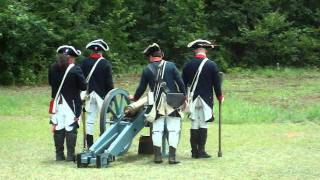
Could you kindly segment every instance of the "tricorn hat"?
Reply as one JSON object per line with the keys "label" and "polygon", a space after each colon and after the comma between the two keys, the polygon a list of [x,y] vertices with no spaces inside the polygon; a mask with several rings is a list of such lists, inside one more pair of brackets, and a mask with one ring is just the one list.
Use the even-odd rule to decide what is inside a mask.
{"label": "tricorn hat", "polygon": [[186,46],[189,48],[195,49],[200,48],[213,48],[216,46],[210,42],[211,41],[201,39],[197,39],[197,40],[191,42]]}
{"label": "tricorn hat", "polygon": [[77,57],[82,54],[81,53],[81,51],[80,50],[76,50],[73,46],[65,45],[61,45],[63,46],[59,46],[56,51],[58,52],[56,53],[63,54],[71,56]]}
{"label": "tricorn hat", "polygon": [[109,49],[109,47],[106,42],[102,39],[99,39],[92,41],[86,45],[86,48],[94,51],[108,51]]}
{"label": "tricorn hat", "polygon": [[163,54],[162,50],[161,50],[159,45],[156,43],[154,43],[150,45],[142,52],[147,56],[150,56],[159,57],[163,56]]}

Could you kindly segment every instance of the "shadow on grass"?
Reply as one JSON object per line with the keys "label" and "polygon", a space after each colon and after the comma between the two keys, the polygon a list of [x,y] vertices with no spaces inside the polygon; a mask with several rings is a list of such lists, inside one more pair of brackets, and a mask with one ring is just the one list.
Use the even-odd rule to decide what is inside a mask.
{"label": "shadow on grass", "polygon": [[134,153],[131,153],[127,154],[123,156],[116,157],[116,161],[118,162],[125,163],[132,163],[140,161],[146,162],[144,161],[147,160],[151,162],[153,159],[153,155],[141,155]]}
{"label": "shadow on grass", "polygon": [[[124,156],[120,156],[119,159],[116,159],[117,162],[123,164],[121,163],[128,164],[137,164],[149,167],[153,167],[164,166],[164,167],[171,166],[173,166],[168,163],[168,157],[162,157],[163,163],[158,164],[154,163],[153,154],[151,155],[146,155],[132,154],[128,154]],[[178,160],[180,160],[179,158]],[[179,165],[181,165],[180,163]]]}
{"label": "shadow on grass", "polygon": [[44,159],[46,160],[42,160],[41,163],[41,164],[51,166],[51,165],[58,166],[73,165],[77,165],[73,162],[63,160],[65,161],[56,161],[52,159]]}

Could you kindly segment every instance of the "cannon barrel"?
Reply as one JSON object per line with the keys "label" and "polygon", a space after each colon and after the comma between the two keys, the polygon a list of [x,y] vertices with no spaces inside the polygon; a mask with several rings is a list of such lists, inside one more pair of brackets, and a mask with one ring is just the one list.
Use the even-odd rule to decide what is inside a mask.
{"label": "cannon barrel", "polygon": [[132,103],[126,106],[124,112],[127,117],[131,117],[135,116],[138,111],[146,104],[148,100],[147,96],[145,97],[144,97],[135,102]]}

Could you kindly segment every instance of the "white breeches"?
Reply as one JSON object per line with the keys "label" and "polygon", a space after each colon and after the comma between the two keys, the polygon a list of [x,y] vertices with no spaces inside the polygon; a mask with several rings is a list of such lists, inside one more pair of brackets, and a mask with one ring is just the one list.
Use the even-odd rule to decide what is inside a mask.
{"label": "white breeches", "polygon": [[86,108],[85,106],[87,118],[86,119],[86,133],[90,135],[93,135],[94,133],[94,125],[97,114],[98,116],[98,120],[100,117],[100,111],[103,103],[103,99],[95,92],[91,92],[89,96],[89,100],[86,103]]}
{"label": "white breeches", "polygon": [[[179,138],[181,129],[181,118],[179,117],[161,116],[160,118],[156,119],[153,123],[152,135],[153,145],[159,147],[163,146],[162,145],[162,142],[164,131],[165,130],[169,131],[168,132],[168,140],[169,146],[175,147],[176,149],[179,142]],[[166,130],[165,128],[166,126]]]}
{"label": "white breeches", "polygon": [[64,130],[69,131],[73,130],[74,126],[72,124],[74,123],[75,115],[63,97],[64,96],[61,96],[62,100],[62,104],[58,104],[56,113],[52,115],[51,120],[54,124],[57,124],[56,129],[57,130],[66,129]]}
{"label": "white breeches", "polygon": [[202,119],[191,119],[191,129],[207,128],[208,128],[208,123]]}
{"label": "white breeches", "polygon": [[190,116],[189,116],[191,120],[191,129],[208,128],[208,124],[206,121],[212,118],[213,112],[212,110],[199,95],[193,102],[192,107],[190,110]]}

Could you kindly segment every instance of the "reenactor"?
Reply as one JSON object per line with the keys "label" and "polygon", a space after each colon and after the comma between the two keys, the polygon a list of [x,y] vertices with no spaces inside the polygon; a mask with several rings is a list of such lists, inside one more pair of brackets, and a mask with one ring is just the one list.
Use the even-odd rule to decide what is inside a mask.
{"label": "reenactor", "polygon": [[171,107],[168,102],[169,102],[169,98],[168,94],[173,93],[180,93],[183,97],[181,106],[184,102],[185,98],[185,87],[176,66],[173,62],[163,60],[164,55],[158,44],[154,43],[148,46],[143,52],[149,61],[150,62],[147,67],[144,68],[141,77],[140,82],[134,95],[129,98],[133,100],[138,100],[143,94],[148,86],[153,93],[154,99],[154,104],[156,112],[155,119],[152,124],[152,138],[154,149],[154,163],[163,163],[162,158],[161,149],[164,132],[167,131],[168,133],[169,155],[169,164],[176,164],[180,162],[176,160],[176,149],[178,145],[180,135],[181,127],[181,118],[179,113],[179,109],[175,107]]}
{"label": "reenactor", "polygon": [[223,101],[223,95],[221,91],[221,81],[219,77],[219,70],[217,64],[213,61],[207,58],[206,54],[208,50],[215,47],[212,43],[206,40],[198,39],[188,44],[188,48],[191,48],[195,55],[192,59],[187,62],[184,66],[182,75],[184,83],[188,88],[189,117],[191,120],[190,139],[192,158],[210,158],[211,156],[206,152],[205,147],[207,139],[207,134],[208,122],[213,122],[213,89],[214,89],[216,98],[221,102]]}
{"label": "reenactor", "polygon": [[80,97],[80,91],[86,89],[86,85],[83,73],[80,67],[74,64],[75,58],[81,54],[80,50],[76,50],[73,46],[63,45],[57,49],[58,56],[57,61],[50,66],[48,76],[48,81],[52,89],[51,94],[52,99],[50,105],[49,112],[52,113],[50,122],[52,125],[52,129],[56,151],[56,160],[58,161],[65,160],[64,149],[64,141],[66,138],[67,154],[67,161],[75,161],[75,149],[77,137],[77,129],[79,126],[79,117],[81,113],[81,109],[82,103]]}
{"label": "reenactor", "polygon": [[88,58],[84,59],[80,65],[86,79],[88,87],[87,87],[85,100],[86,98],[85,105],[85,109],[87,117],[86,118],[86,140],[88,149],[93,144],[94,126],[95,120],[98,113],[98,119],[100,115],[101,106],[102,108],[103,101],[106,95],[110,90],[114,88],[114,85],[112,75],[112,67],[109,61],[105,58],[103,56],[102,52],[108,51],[109,47],[105,41],[101,39],[97,39],[87,44],[86,48],[92,51],[92,52]]}

